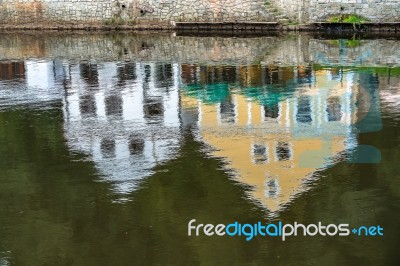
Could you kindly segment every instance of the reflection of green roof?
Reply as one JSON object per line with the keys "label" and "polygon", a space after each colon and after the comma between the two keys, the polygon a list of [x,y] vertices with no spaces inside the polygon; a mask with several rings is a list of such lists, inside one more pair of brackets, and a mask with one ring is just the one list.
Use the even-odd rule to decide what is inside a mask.
{"label": "reflection of green roof", "polygon": [[290,83],[288,82],[285,87],[270,85],[262,87],[254,87],[242,88],[242,94],[248,97],[257,101],[262,105],[272,106],[290,97],[298,86],[299,84]]}
{"label": "reflection of green roof", "polygon": [[[307,83],[310,81],[307,79],[298,79],[296,83],[294,80],[287,81],[285,85],[270,85],[255,87],[245,87],[240,89],[240,93],[258,102],[263,105],[275,105],[280,102],[292,96],[294,92],[301,84]],[[221,102],[225,100],[229,95],[231,93],[229,89],[229,84],[225,83],[219,83],[215,84],[209,84],[205,85],[199,84],[191,84],[184,86],[184,90],[188,96],[196,97],[196,98],[201,100],[205,103],[211,104]]]}
{"label": "reflection of green roof", "polygon": [[262,105],[274,105],[285,99],[284,98],[285,94],[280,92],[273,91],[269,91],[268,88],[264,89],[261,87],[250,87],[248,88],[243,88],[242,90],[242,94],[243,94],[247,97],[257,101],[258,102]]}
{"label": "reflection of green roof", "polygon": [[196,97],[196,98],[201,100],[205,103],[209,103],[209,104],[221,102],[225,100],[229,95],[229,85],[225,83],[220,83],[216,84],[210,84],[206,85],[198,84],[193,84],[187,85],[183,88],[187,95],[190,96]]}

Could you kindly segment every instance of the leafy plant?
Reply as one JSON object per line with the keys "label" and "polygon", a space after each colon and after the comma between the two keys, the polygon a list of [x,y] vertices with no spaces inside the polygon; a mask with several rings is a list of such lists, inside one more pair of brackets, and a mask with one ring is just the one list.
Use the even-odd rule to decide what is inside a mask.
{"label": "leafy plant", "polygon": [[362,23],[367,22],[370,20],[364,17],[353,14],[345,14],[343,15],[337,15],[333,16],[328,19],[328,22],[337,23]]}

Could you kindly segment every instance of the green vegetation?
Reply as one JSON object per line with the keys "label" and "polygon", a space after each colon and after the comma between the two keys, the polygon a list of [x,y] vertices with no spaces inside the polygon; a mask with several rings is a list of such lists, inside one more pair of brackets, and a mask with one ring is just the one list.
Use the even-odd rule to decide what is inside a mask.
{"label": "green vegetation", "polygon": [[337,15],[333,16],[328,19],[328,22],[337,23],[361,23],[368,22],[369,20],[369,19],[353,14],[347,14],[345,15]]}
{"label": "green vegetation", "polygon": [[299,22],[291,20],[290,19],[287,25],[293,25],[291,26],[296,25],[294,26],[299,25]]}
{"label": "green vegetation", "polygon": [[343,46],[349,48],[357,47],[362,45],[362,41],[360,40],[354,39],[351,39],[347,40],[333,40],[329,41],[330,44],[336,46]]}

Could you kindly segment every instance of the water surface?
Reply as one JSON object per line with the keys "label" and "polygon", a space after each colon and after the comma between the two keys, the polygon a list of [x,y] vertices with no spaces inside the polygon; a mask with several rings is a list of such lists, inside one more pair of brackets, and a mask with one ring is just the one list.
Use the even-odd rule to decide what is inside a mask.
{"label": "water surface", "polygon": [[[400,217],[399,138],[400,108],[400,57],[396,48],[400,41],[387,39],[321,39],[305,35],[265,37],[190,37],[169,35],[87,34],[44,34],[38,38],[29,34],[3,34],[0,41],[0,265],[300,265],[399,265],[400,259],[398,254]],[[227,223],[284,222],[365,225],[381,225],[385,229],[383,237],[290,237],[284,242],[277,238],[257,237],[248,242],[242,237],[187,237],[187,222],[195,218],[200,223]]]}

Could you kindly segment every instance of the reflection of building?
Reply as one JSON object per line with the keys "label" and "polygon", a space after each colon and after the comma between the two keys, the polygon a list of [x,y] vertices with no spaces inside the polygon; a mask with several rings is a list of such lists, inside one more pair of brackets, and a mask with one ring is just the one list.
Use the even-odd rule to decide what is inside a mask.
{"label": "reflection of building", "polygon": [[125,193],[130,192],[142,178],[151,174],[153,167],[171,158],[175,155],[180,143],[179,99],[178,94],[178,74],[176,65],[157,66],[152,64],[126,63],[104,63],[86,62],[81,64],[68,66],[69,84],[66,88],[64,101],[65,129],[65,135],[68,145],[72,150],[89,155],[98,168],[104,179],[114,183],[116,192]]}
{"label": "reflection of building", "polygon": [[[239,66],[206,66],[167,64],[146,64],[131,62],[106,62],[86,61],[71,63],[66,60],[27,60],[23,63],[4,64],[0,82],[7,84],[0,92],[0,100],[6,102],[26,102],[33,103],[54,100],[63,102],[65,136],[68,147],[73,151],[86,154],[94,162],[103,180],[113,183],[116,191],[125,193],[132,191],[139,180],[151,174],[153,167],[174,157],[181,141],[181,131],[197,123],[201,139],[216,148],[215,155],[226,158],[229,167],[236,170],[241,181],[254,187],[252,195],[272,211],[278,211],[296,195],[304,190],[304,180],[317,170],[330,163],[332,159],[346,149],[346,145],[355,146],[352,124],[361,117],[362,104],[355,107],[354,101],[364,102],[363,97],[374,90],[361,82],[354,83],[362,74],[320,71],[315,73],[309,67]],[[368,103],[378,106],[379,97],[372,97]],[[362,124],[354,127],[360,131]],[[28,88],[21,93],[22,86]],[[361,91],[371,90],[363,95]]]}
{"label": "reflection of building", "polygon": [[58,70],[59,62],[58,60],[41,60],[29,59],[29,60],[13,62],[5,62],[0,64],[0,83],[5,82],[1,84],[0,97],[0,106],[17,105],[35,105],[46,104],[50,102],[61,100],[61,91],[57,87],[55,74]]}
{"label": "reflection of building", "polygon": [[41,104],[46,105],[52,101],[63,101],[65,139],[68,146],[72,151],[87,154],[95,164],[103,180],[113,183],[116,191],[125,193],[132,191],[138,181],[151,174],[153,167],[174,157],[180,145],[181,126],[179,108],[180,104],[178,90],[179,74],[178,66],[169,64],[141,64],[133,62],[110,62],[82,61],[78,63],[72,63],[67,60],[40,60],[30,59],[23,62],[3,62],[0,66],[0,82],[5,84],[0,91],[0,108],[10,105],[31,105]]}
{"label": "reflection of building", "polygon": [[[255,97],[254,93],[246,96],[246,88],[237,88],[235,84],[244,84],[242,82],[230,84],[230,90],[237,92],[216,103],[208,103],[202,98],[189,97],[193,92],[184,92],[182,96],[182,109],[188,109],[196,107],[198,111],[199,136],[202,140],[215,148],[214,155],[226,159],[229,168],[236,171],[238,179],[242,182],[253,187],[251,195],[271,211],[278,211],[296,195],[305,190],[304,180],[309,177],[317,170],[331,163],[333,158],[346,149],[346,145],[354,145],[355,138],[349,126],[356,121],[354,100],[358,88],[353,85],[353,74],[346,74],[342,82],[333,80],[329,72],[322,71],[317,73],[313,79],[305,77],[308,82],[302,83],[297,82],[298,86],[290,96],[278,101],[269,100],[277,95],[259,88],[259,93],[265,96]],[[280,76],[287,75],[286,86],[290,83],[290,77],[300,79],[297,71],[291,74],[287,73],[289,69],[276,71]],[[254,85],[254,80],[248,82]]]}

